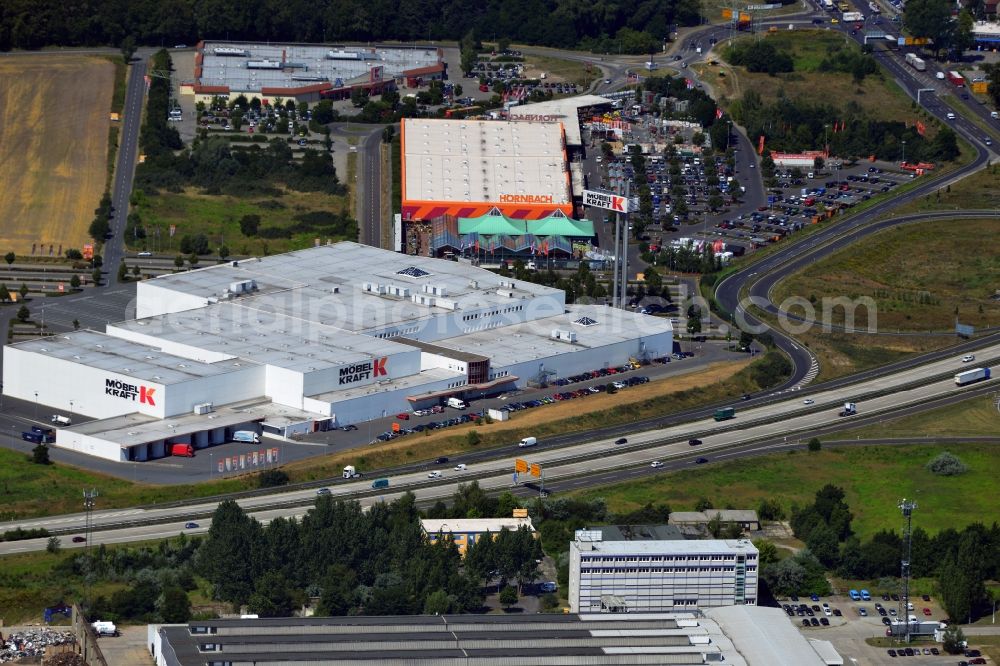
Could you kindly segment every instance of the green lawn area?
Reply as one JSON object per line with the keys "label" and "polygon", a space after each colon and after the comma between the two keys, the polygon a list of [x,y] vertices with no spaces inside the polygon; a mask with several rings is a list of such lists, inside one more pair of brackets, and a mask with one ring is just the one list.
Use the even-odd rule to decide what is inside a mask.
{"label": "green lawn area", "polygon": [[[556,57],[531,54],[525,57],[525,63],[527,75],[532,78],[542,72],[546,73],[547,79],[559,82],[572,82],[583,88],[588,87],[593,80],[601,77],[601,71],[596,67],[588,74],[585,63]],[[594,61],[597,62],[599,56],[594,56]]]}
{"label": "green lawn area", "polygon": [[[954,327],[955,317],[978,328],[1000,324],[1000,304],[993,297],[1000,282],[1000,254],[983,250],[1000,234],[1000,218],[940,220],[905,225],[884,231],[812,265],[779,285],[774,294],[777,302],[792,296],[819,300],[845,297],[853,299],[872,298],[876,308],[855,308],[855,326],[866,326],[874,320],[879,331],[946,331]],[[834,308],[830,322],[838,325],[844,322],[844,308]]]}
{"label": "green lawn area", "polygon": [[981,396],[958,403],[875,425],[835,434],[831,439],[846,440],[858,438],[863,439],[875,439],[899,437],[959,437],[1000,436],[1000,416],[995,405],[994,398]]}
{"label": "green lawn area", "polygon": [[[285,190],[281,196],[236,197],[227,195],[205,195],[192,188],[179,193],[163,191],[154,196],[137,195],[138,202],[134,209],[138,212],[147,230],[146,241],[127,239],[133,249],[145,249],[166,253],[178,252],[179,241],[185,235],[206,234],[213,251],[224,243],[233,255],[245,256],[274,254],[313,246],[315,238],[320,237],[321,242],[358,239],[356,225],[353,232],[333,237],[313,231],[296,232],[289,238],[246,237],[241,232],[239,222],[244,215],[258,215],[261,220],[260,228],[289,227],[297,223],[297,216],[318,212],[338,213],[346,210],[348,197],[314,192],[300,192]],[[169,237],[170,225],[177,225],[174,239]],[[158,229],[159,241],[155,240]]]}
{"label": "green lawn area", "polygon": [[[883,528],[899,528],[900,521],[897,503],[903,497],[916,498],[921,506],[914,523],[932,533],[946,527],[960,527],[995,513],[994,492],[1000,492],[1000,480],[994,472],[1000,467],[1000,451],[993,445],[963,444],[959,445],[883,446],[831,448],[814,453],[794,452],[715,464],[571,493],[575,497],[583,499],[605,497],[612,512],[626,512],[651,503],[668,503],[672,510],[692,510],[699,498],[708,498],[715,507],[754,508],[765,498],[777,499],[789,512],[793,504],[804,505],[811,501],[816,491],[828,482],[843,488],[854,517],[853,530],[864,538]],[[924,465],[945,449],[956,453],[970,466],[970,472],[959,477],[938,477],[925,470]]]}
{"label": "green lawn area", "polygon": [[977,172],[948,187],[942,188],[935,193],[896,209],[898,214],[929,211],[966,209],[996,209],[1000,203],[1000,164],[995,164]]}
{"label": "green lawn area", "polygon": [[[765,73],[751,73],[740,67],[703,66],[699,69],[720,95],[720,103],[724,106],[741,97],[749,90],[757,91],[765,104],[772,103],[780,97],[796,100],[821,101],[839,106],[856,105],[874,118],[887,120],[920,119],[927,123],[928,138],[935,134],[935,125],[914,108],[910,100],[898,87],[892,79],[884,74],[868,76],[860,85],[855,84],[851,76],[845,73],[817,71],[820,62],[834,51],[841,48],[858,49],[846,36],[836,31],[814,29],[781,30],[773,33],[765,33],[764,37],[780,51],[788,52],[795,62],[795,71],[771,76]],[[718,70],[726,75],[719,76]]]}
{"label": "green lawn area", "polygon": [[823,382],[897,361],[917,353],[929,352],[955,344],[959,341],[954,335],[904,336],[807,332],[794,336],[816,355],[820,363],[820,372],[815,381]]}

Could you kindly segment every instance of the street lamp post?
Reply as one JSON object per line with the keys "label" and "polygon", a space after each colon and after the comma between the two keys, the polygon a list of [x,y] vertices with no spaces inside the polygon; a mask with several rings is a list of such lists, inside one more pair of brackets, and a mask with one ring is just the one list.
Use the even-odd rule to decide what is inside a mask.
{"label": "street lamp post", "polygon": [[902,147],[902,155],[901,162],[905,163],[905,151],[906,141],[902,139],[901,143]]}
{"label": "street lamp post", "polygon": [[38,417],[37,413],[38,409],[38,393],[36,390],[34,393],[35,402],[34,400],[34,420],[37,421]]}

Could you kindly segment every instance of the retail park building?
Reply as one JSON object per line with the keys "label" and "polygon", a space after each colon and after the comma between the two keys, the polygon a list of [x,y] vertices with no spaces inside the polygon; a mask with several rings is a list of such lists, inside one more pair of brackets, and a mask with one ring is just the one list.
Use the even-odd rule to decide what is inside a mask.
{"label": "retail park building", "polygon": [[230,440],[234,430],[250,429],[283,438],[444,403],[450,397],[475,399],[522,387],[533,378],[563,376],[671,353],[672,331],[668,320],[594,305],[568,305],[562,290],[507,278],[463,262],[408,256],[351,242],[345,242],[256,259],[242,260],[138,282],[136,319],[107,325],[105,332],[79,330],[4,347],[3,394],[47,406],[55,414],[96,419],[58,429],[55,445],[118,461],[143,460],[168,455],[172,443],[191,443],[197,449]]}

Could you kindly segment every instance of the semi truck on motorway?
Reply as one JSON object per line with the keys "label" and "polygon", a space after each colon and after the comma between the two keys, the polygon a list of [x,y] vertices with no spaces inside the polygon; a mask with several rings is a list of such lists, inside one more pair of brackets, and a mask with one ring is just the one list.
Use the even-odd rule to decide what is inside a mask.
{"label": "semi truck on motorway", "polygon": [[842,411],[839,414],[839,416],[843,417],[857,414],[857,408],[856,403],[850,402],[844,403]]}
{"label": "semi truck on motorway", "polygon": [[735,409],[732,407],[719,408],[721,409],[716,410],[713,416],[714,420],[718,422],[731,419],[735,417]]}
{"label": "semi truck on motorway", "polygon": [[916,70],[921,72],[926,71],[926,62],[913,53],[907,53],[905,57],[905,62]]}
{"label": "semi truck on motorway", "polygon": [[959,386],[963,386],[978,381],[991,379],[991,372],[989,368],[976,368],[959,373],[954,376],[955,383]]}
{"label": "semi truck on motorway", "polygon": [[965,87],[965,80],[963,76],[957,71],[952,70],[947,73],[947,77],[950,82],[957,87]]}

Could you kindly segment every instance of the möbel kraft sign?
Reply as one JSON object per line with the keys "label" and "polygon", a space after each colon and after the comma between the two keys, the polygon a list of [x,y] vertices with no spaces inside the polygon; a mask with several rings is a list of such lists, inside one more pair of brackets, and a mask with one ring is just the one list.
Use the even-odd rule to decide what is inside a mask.
{"label": "m\u00f6bel kraft sign", "polygon": [[624,213],[632,212],[627,197],[597,191],[583,190],[583,204],[586,206],[596,207],[617,212]]}
{"label": "m\u00f6bel kraft sign", "polygon": [[377,359],[355,364],[341,368],[339,372],[339,384],[341,385],[359,382],[365,380],[387,375],[386,367],[387,357],[383,357]]}
{"label": "m\u00f6bel kraft sign", "polygon": [[105,393],[108,395],[142,403],[152,406],[156,406],[155,400],[154,396],[156,389],[145,386],[131,384],[115,379],[106,378],[105,383]]}

